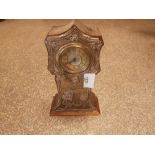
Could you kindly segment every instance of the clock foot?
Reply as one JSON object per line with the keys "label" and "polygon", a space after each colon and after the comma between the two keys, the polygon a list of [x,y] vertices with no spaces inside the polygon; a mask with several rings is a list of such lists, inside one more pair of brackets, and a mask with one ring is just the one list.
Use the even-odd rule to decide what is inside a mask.
{"label": "clock foot", "polygon": [[57,94],[54,96],[51,108],[50,115],[53,116],[88,116],[99,115],[100,113],[99,105],[98,100],[94,93],[91,92],[90,95],[88,107],[84,108],[84,107],[75,108],[71,108],[67,109],[64,107],[63,106],[61,107],[58,100],[58,94]]}

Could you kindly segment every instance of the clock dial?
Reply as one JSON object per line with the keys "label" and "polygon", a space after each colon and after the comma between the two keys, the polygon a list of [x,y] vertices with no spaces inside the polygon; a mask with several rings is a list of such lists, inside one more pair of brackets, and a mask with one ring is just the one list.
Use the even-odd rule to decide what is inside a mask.
{"label": "clock dial", "polygon": [[71,46],[66,48],[62,51],[62,52],[59,57],[59,61],[61,65],[67,72],[76,73],[82,72],[88,68],[90,62],[90,58],[88,54],[87,53],[86,49],[83,48],[79,46]]}

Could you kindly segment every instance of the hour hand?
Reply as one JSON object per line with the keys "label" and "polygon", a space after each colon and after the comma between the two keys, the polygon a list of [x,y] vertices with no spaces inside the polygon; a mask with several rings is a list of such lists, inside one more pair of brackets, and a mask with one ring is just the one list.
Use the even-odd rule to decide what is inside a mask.
{"label": "hour hand", "polygon": [[74,58],[73,58],[68,62],[71,63],[76,61],[76,60],[75,56]]}

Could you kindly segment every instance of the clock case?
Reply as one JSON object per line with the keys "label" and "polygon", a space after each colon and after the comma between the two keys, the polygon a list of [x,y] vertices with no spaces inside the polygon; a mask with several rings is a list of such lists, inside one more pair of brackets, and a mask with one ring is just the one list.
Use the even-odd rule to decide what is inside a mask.
{"label": "clock case", "polygon": [[[54,26],[49,32],[45,40],[45,44],[47,48],[48,54],[48,69],[52,75],[55,75],[55,79],[57,87],[58,93],[54,96],[50,112],[50,115],[54,116],[73,115],[96,115],[100,114],[99,104],[96,96],[91,90],[91,88],[83,88],[84,78],[84,73],[94,73],[96,74],[100,72],[100,61],[99,61],[101,49],[104,43],[100,31],[96,28],[92,29],[84,25],[76,20],[72,20],[69,24],[62,26]],[[59,62],[59,55],[63,50],[61,49],[69,45],[77,46],[79,45],[84,48],[86,47],[88,50],[88,54],[91,61],[88,67],[84,71],[76,73],[72,73],[66,72]]]}

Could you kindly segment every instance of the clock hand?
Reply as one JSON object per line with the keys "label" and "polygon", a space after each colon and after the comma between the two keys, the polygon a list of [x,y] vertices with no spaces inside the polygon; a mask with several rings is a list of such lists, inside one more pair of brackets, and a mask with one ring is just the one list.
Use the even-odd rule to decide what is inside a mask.
{"label": "clock hand", "polygon": [[71,63],[73,62],[76,61],[76,57],[74,57],[74,59],[73,57],[71,61],[68,62]]}
{"label": "clock hand", "polygon": [[70,60],[64,63],[66,64],[71,63],[75,61],[76,61],[76,57],[75,57]]}

